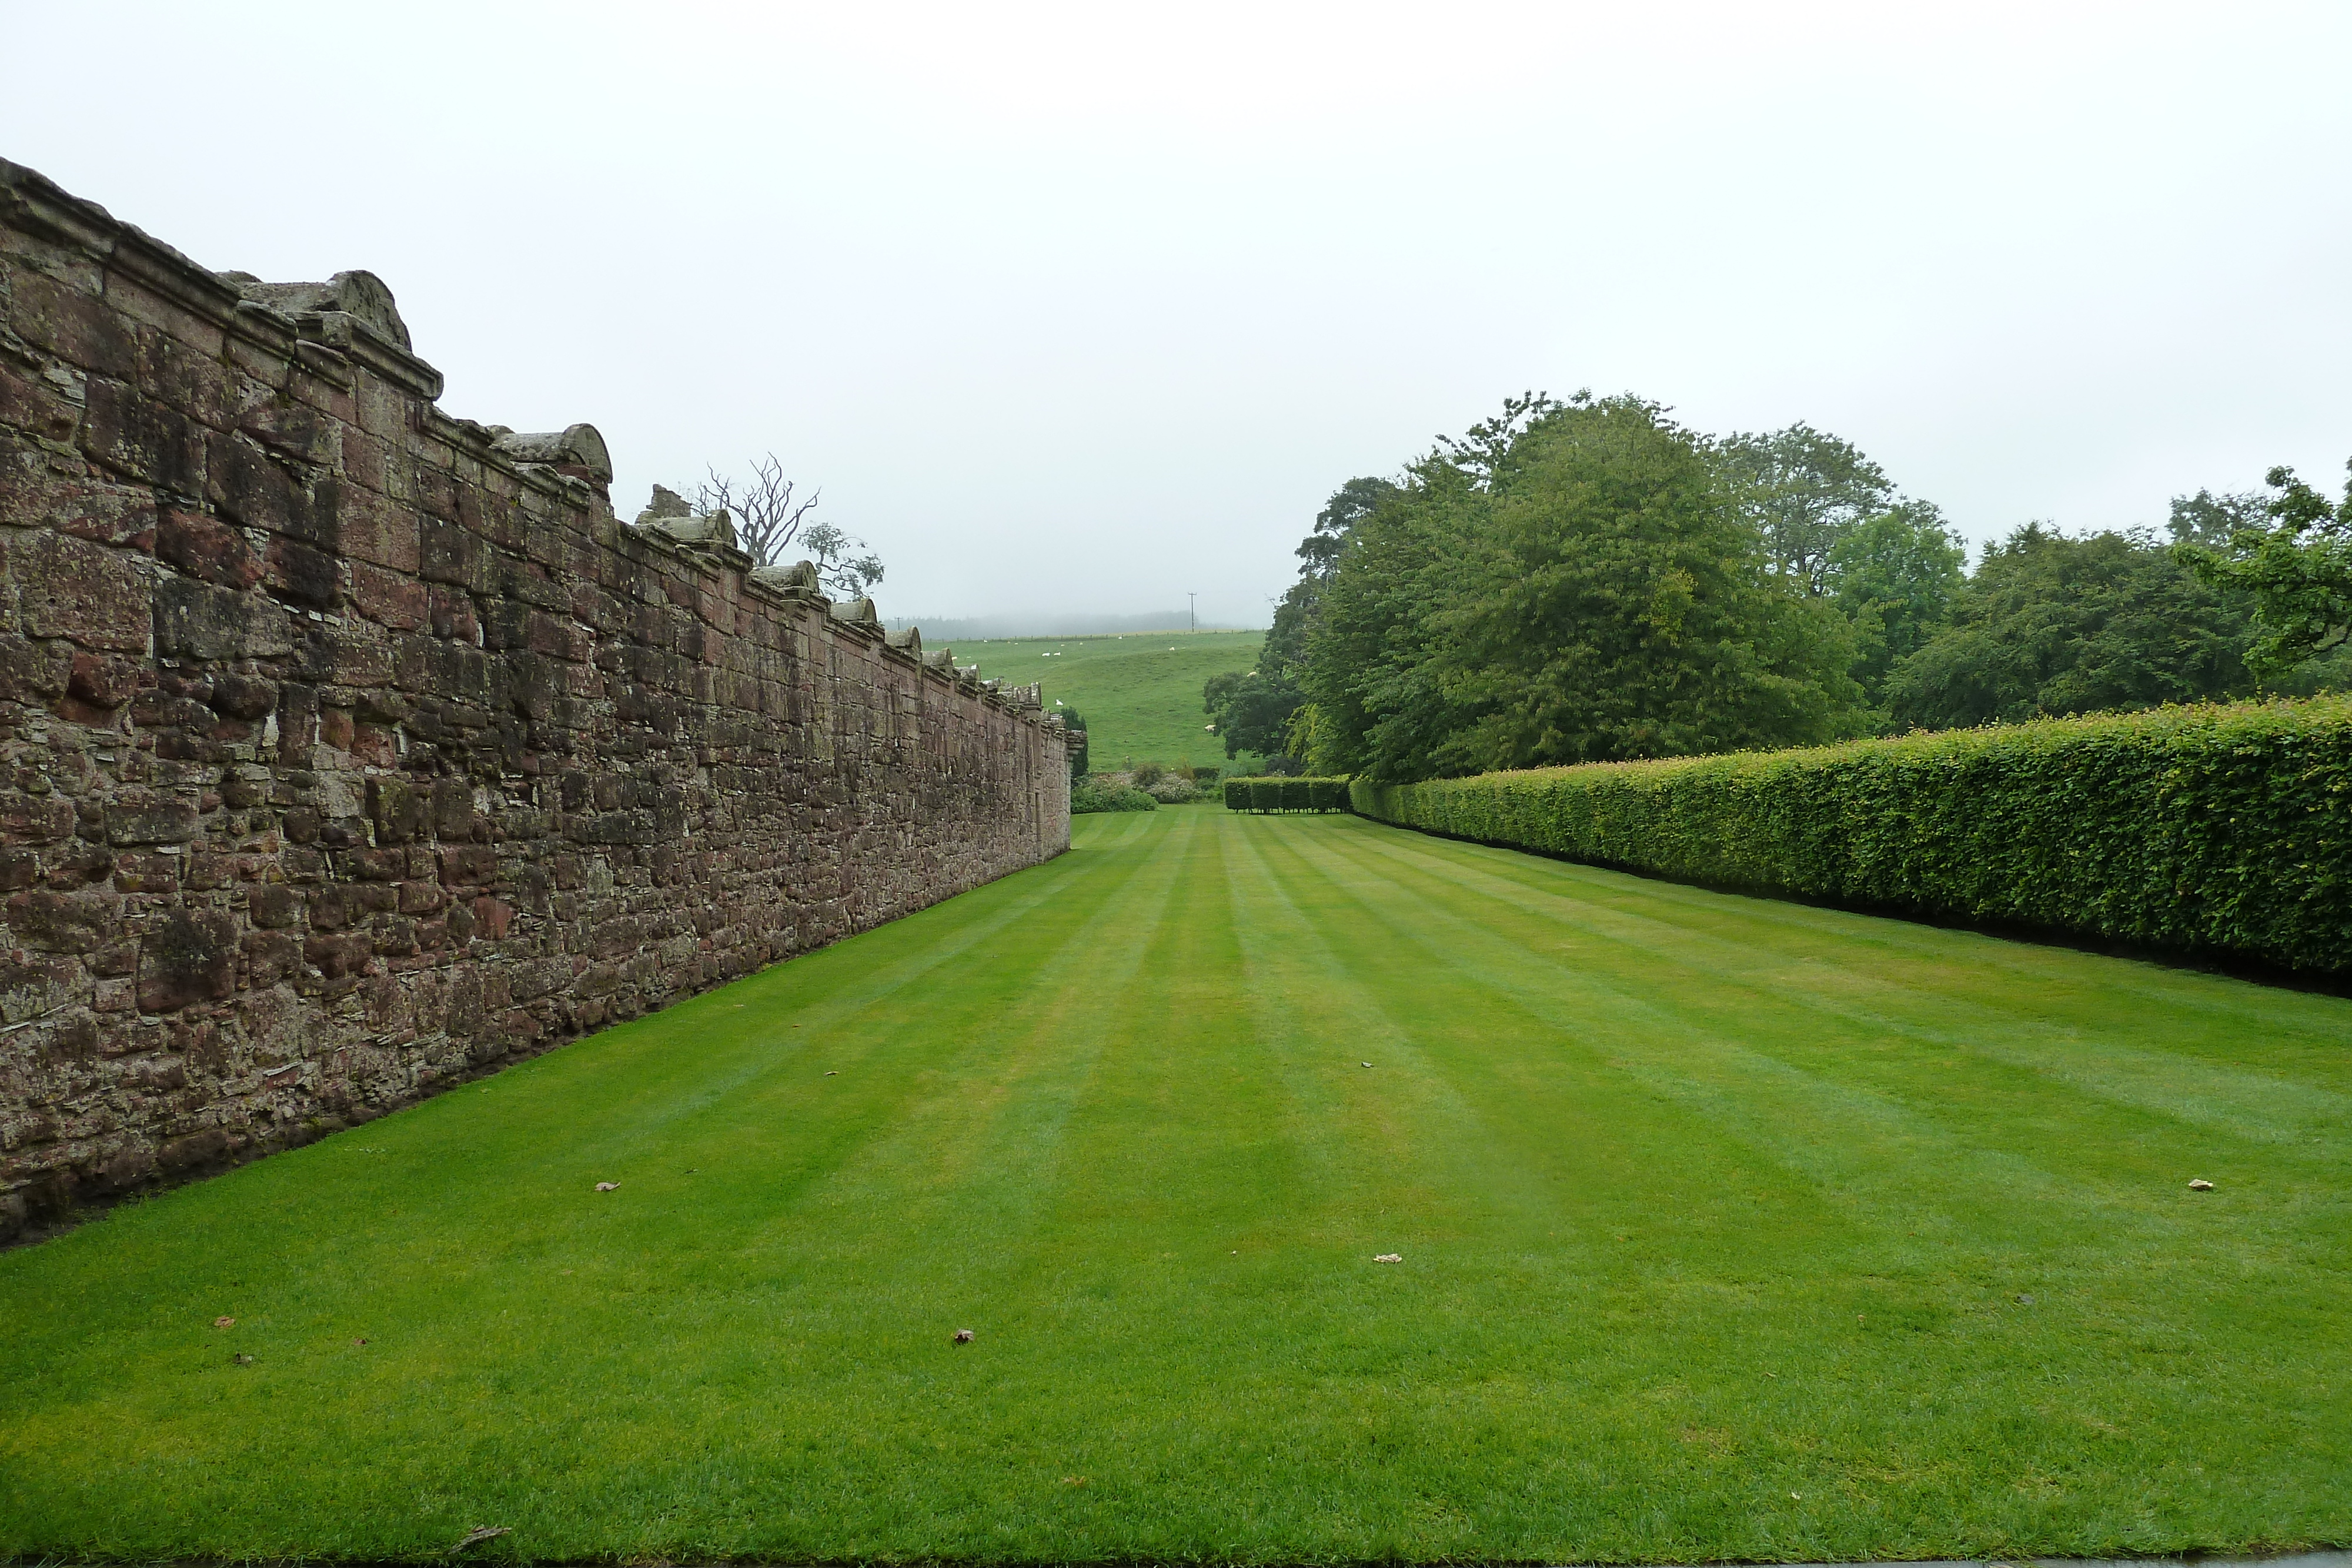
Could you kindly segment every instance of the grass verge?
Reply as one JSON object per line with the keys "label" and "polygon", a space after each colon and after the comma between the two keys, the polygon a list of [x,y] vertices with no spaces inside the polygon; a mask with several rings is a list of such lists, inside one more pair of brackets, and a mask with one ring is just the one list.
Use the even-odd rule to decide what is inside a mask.
{"label": "grass verge", "polygon": [[1254,664],[1264,639],[1262,632],[1118,633],[1094,637],[1036,638],[958,643],[953,647],[959,663],[975,664],[984,676],[1018,684],[1041,681],[1047,709],[1058,699],[1079,710],[1088,722],[1092,769],[1110,772],[1126,767],[1127,759],[1171,766],[1181,759],[1230,773],[1254,770],[1260,759],[1251,753],[1229,761],[1221,739],[1206,730],[1202,691],[1211,675]]}
{"label": "grass verge", "polygon": [[1333,818],[1251,818],[1210,809],[1081,820],[1069,856],[366,1126],[145,1203],[0,1262],[0,1554],[393,1558],[439,1553],[477,1526],[509,1527],[467,1559],[1801,1561],[2252,1550],[2352,1541],[2352,1003],[2200,974],[1627,877]]}

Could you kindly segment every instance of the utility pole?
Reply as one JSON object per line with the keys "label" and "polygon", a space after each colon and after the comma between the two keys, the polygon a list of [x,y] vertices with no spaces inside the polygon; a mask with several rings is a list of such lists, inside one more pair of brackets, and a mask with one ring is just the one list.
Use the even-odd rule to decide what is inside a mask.
{"label": "utility pole", "polygon": [[1190,631],[1197,634],[1197,591],[1188,591],[1188,613],[1190,621]]}

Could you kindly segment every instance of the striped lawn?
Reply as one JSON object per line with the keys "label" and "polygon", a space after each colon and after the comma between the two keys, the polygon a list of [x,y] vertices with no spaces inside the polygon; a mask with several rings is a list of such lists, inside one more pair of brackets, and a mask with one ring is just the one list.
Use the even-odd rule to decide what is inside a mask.
{"label": "striped lawn", "polygon": [[2352,1542],[2352,1002],[2051,948],[1644,881],[1330,818],[1250,818],[1205,807],[1081,820],[1067,857],[376,1123],[0,1257],[0,1555],[415,1557],[501,1526],[465,1559],[1803,1560],[2145,1552]]}

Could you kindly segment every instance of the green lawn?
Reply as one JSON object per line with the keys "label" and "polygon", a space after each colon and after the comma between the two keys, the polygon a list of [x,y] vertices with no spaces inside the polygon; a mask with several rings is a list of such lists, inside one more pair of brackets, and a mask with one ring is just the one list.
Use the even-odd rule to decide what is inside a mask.
{"label": "green lawn", "polygon": [[1634,879],[1331,818],[1254,818],[1211,809],[1082,819],[1066,858],[371,1124],[0,1258],[0,1555],[380,1557],[438,1552],[478,1525],[511,1528],[468,1557],[1677,1561],[2156,1552],[2352,1541],[2352,1002],[2150,966]]}
{"label": "green lawn", "polygon": [[1171,765],[1180,760],[1223,768],[1229,775],[1255,769],[1255,753],[1228,761],[1221,740],[1207,731],[1201,690],[1212,674],[1253,667],[1264,638],[1261,632],[1131,633],[1083,638],[1040,638],[956,643],[958,663],[976,664],[984,676],[1021,684],[1042,680],[1047,709],[1058,699],[1080,710],[1088,723],[1092,768],[1107,771],[1123,767],[1126,759]]}

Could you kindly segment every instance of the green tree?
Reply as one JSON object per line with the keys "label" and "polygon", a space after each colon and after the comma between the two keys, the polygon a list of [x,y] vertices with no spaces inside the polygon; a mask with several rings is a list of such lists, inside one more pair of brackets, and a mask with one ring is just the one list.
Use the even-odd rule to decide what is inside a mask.
{"label": "green tree", "polygon": [[2267,523],[2239,514],[2224,543],[2194,537],[2174,545],[2174,557],[2209,583],[2241,591],[2252,598],[2255,634],[2245,654],[2249,666],[2264,680],[2276,679],[2315,656],[2342,647],[2352,636],[2352,483],[2342,503],[2335,504],[2284,466],[2272,468],[2264,482],[2274,493],[2261,507]]}
{"label": "green tree", "polygon": [[1886,688],[1895,718],[1924,727],[1947,727],[2239,695],[2252,686],[2244,655],[2251,635],[2243,602],[2202,580],[2145,530],[2071,537],[2031,522],[1991,547],[1955,603],[1950,624],[1895,666]]}
{"label": "green tree", "polygon": [[1578,396],[1565,404],[1528,398],[1412,465],[1402,493],[1374,508],[1340,559],[1310,635],[1304,685],[1336,762],[1382,779],[1829,739],[1853,716],[1860,693],[1845,671],[1853,648],[1843,617],[1767,568],[1759,535],[1743,516],[1706,445],[1642,399]]}
{"label": "green tree", "polygon": [[1834,602],[1853,629],[1855,662],[1852,672],[1873,706],[1881,704],[1894,665],[1918,649],[1948,622],[1965,580],[1965,547],[1931,502],[1904,501],[1843,532],[1830,549],[1829,574]]}
{"label": "green tree", "polygon": [[1345,483],[1328,501],[1296,552],[1302,562],[1301,574],[1279,601],[1255,669],[1213,675],[1203,687],[1203,704],[1230,758],[1245,750],[1262,754],[1275,766],[1286,758],[1286,737],[1291,721],[1305,699],[1297,682],[1297,669],[1323,591],[1357,527],[1385,499],[1398,492],[1392,481],[1359,476]]}
{"label": "green tree", "polygon": [[1210,677],[1204,687],[1204,709],[1210,716],[1229,759],[1246,750],[1272,758],[1283,754],[1286,727],[1303,699],[1298,687],[1286,677],[1267,675],[1262,668],[1244,672],[1225,672]]}
{"label": "green tree", "polygon": [[1866,519],[1883,513],[1894,503],[1894,486],[1881,468],[1846,441],[1801,423],[1771,433],[1737,433],[1715,444],[1714,451],[1748,519],[1762,537],[1766,557],[1774,570],[1813,596],[1830,592],[1833,552],[1840,540]]}
{"label": "green tree", "polygon": [[1337,562],[1356,526],[1371,514],[1381,501],[1395,492],[1398,486],[1385,479],[1360,476],[1348,481],[1333,495],[1315,520],[1312,530],[1295,551],[1303,563],[1301,570],[1311,578],[1328,580],[1336,569]]}
{"label": "green tree", "polygon": [[1066,749],[1071,777],[1074,782],[1087,774],[1089,768],[1089,741],[1085,720],[1077,709],[1066,706],[1057,709],[1067,727]]}
{"label": "green tree", "polygon": [[2223,548],[2241,528],[2260,527],[2264,514],[2264,498],[2257,493],[2228,493],[2218,495],[2202,488],[2193,497],[2177,497],[2172,499],[2167,528],[2174,542]]}

